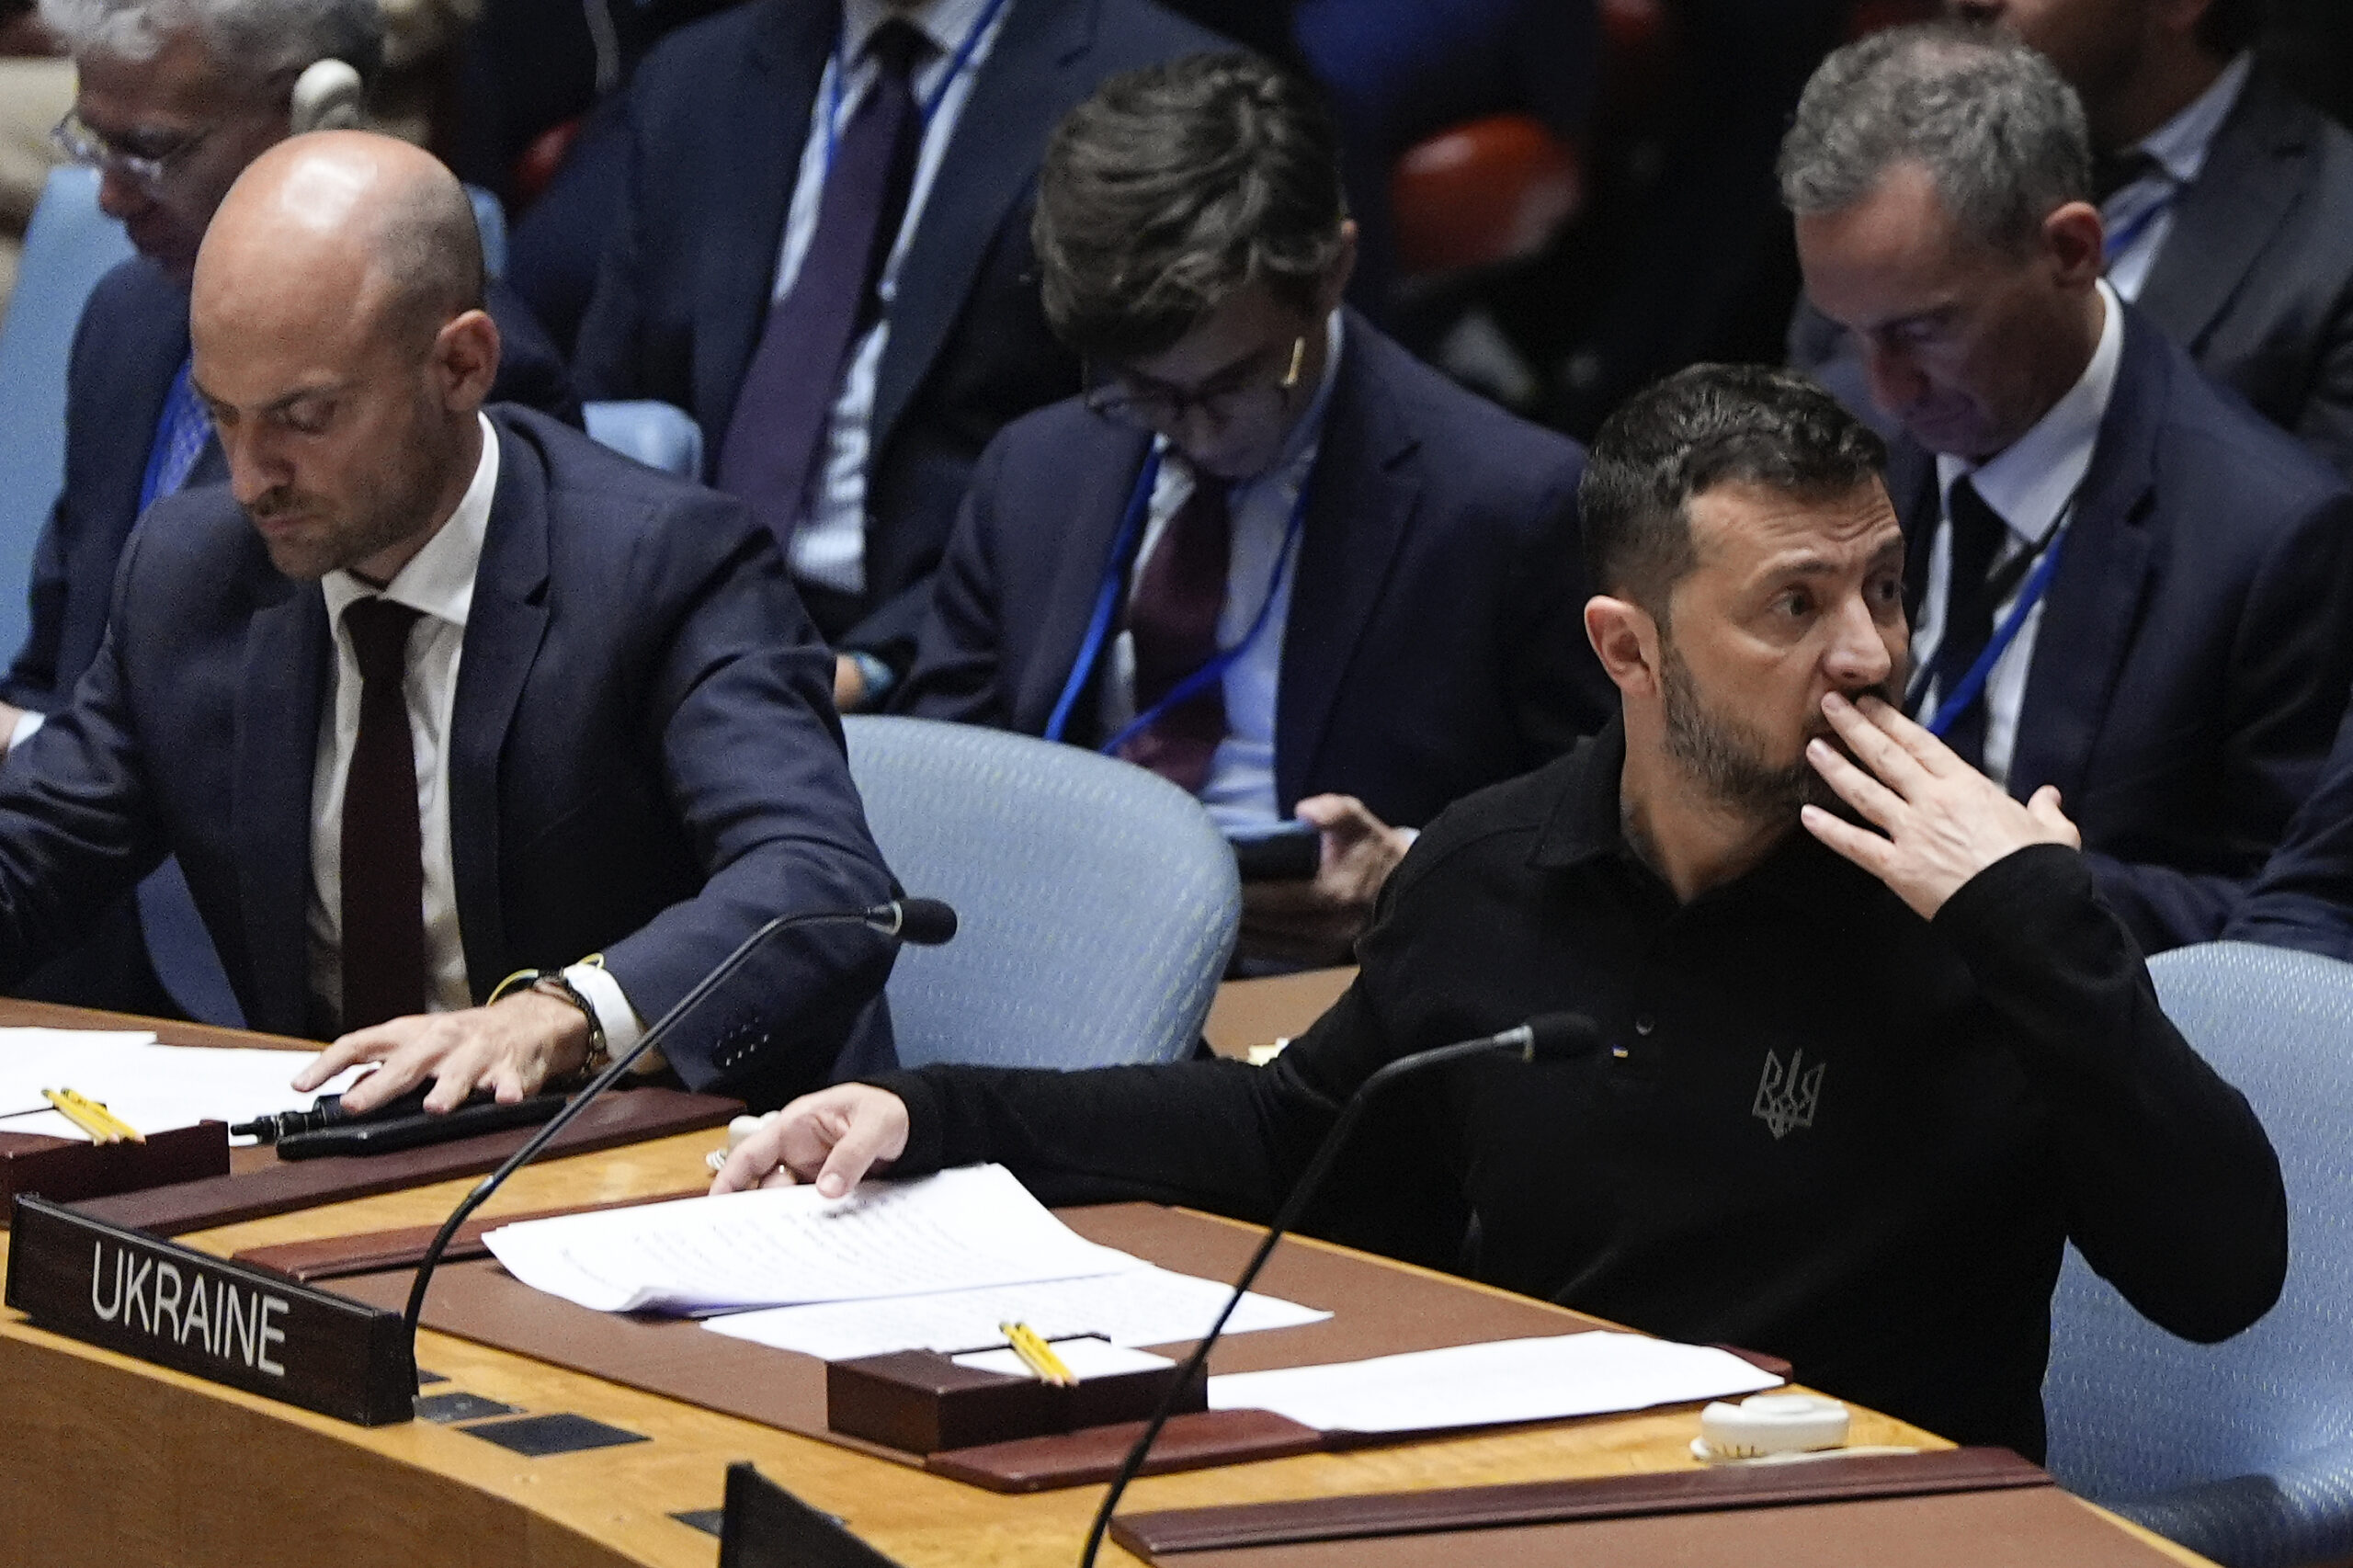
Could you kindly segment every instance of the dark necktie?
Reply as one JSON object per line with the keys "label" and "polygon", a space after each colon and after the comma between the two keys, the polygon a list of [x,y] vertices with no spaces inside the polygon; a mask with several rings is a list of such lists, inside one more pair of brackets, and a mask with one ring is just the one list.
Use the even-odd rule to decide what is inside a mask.
{"label": "dark necktie", "polygon": [[345,787],[341,835],[341,928],[342,1028],[347,1031],[424,1011],[426,1002],[421,831],[414,752],[404,687],[409,635],[421,612],[381,597],[357,600],[343,611],[361,675],[360,718]]}
{"label": "dark necktie", "polygon": [[[1938,706],[1949,699],[1993,637],[1995,610],[2003,586],[1995,582],[1994,567],[2010,530],[1980,495],[1970,479],[1964,476],[1952,484],[1949,503],[1951,542],[1944,630],[1933,664]],[[1973,767],[1982,767],[1986,731],[1986,705],[1983,693],[1955,721],[1943,740]]]}
{"label": "dark necktie", "polygon": [[[1140,574],[1126,614],[1135,659],[1134,699],[1137,713],[1147,712],[1189,675],[1216,657],[1218,625],[1226,596],[1232,530],[1227,486],[1203,474],[1161,534]],[[1226,719],[1222,683],[1211,682],[1207,689],[1177,704],[1122,747],[1120,755],[1198,795],[1208,780],[1215,751],[1226,735]]]}
{"label": "dark necktie", "polygon": [[717,472],[719,487],[744,499],[783,546],[801,519],[833,405],[856,341],[879,314],[876,287],[903,221],[922,142],[923,119],[911,85],[915,63],[931,45],[913,25],[895,19],[876,29],[868,49],[879,66],[874,82],[835,142],[821,199],[817,227],[790,292],[772,307],[725,434]]}

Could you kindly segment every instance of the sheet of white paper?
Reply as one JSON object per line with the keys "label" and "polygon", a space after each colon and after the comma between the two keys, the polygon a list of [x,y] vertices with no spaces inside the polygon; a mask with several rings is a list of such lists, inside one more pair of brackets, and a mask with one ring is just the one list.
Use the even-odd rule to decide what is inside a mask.
{"label": "sheet of white paper", "polygon": [[[1209,1330],[1231,1287],[1145,1265],[1114,1274],[1060,1281],[902,1297],[891,1300],[787,1307],[716,1318],[705,1325],[717,1333],[832,1361],[906,1349],[966,1350],[1003,1342],[997,1325],[1009,1321],[1026,1322],[1049,1338],[1090,1334],[1123,1346],[1165,1345],[1199,1338]],[[1228,1335],[1324,1321],[1331,1312],[1251,1292],[1238,1305],[1225,1330]]]}
{"label": "sheet of white paper", "polygon": [[1375,1433],[1415,1431],[1580,1416],[1745,1394],[1776,1386],[1782,1381],[1724,1351],[1606,1330],[1559,1336],[1500,1341],[1344,1363],[1212,1377],[1207,1391],[1211,1409],[1266,1409],[1324,1431]]}
{"label": "sheet of white paper", "polygon": [[[1173,1365],[1171,1358],[1139,1350],[1116,1346],[1096,1338],[1077,1338],[1056,1341],[1051,1346],[1067,1369],[1083,1383],[1086,1380],[1162,1369]],[[958,1366],[1017,1377],[1034,1376],[1017,1352],[1007,1348],[955,1356],[953,1359]]]}
{"label": "sheet of white paper", "polygon": [[483,1239],[508,1271],[529,1285],[597,1310],[681,1312],[876,1298],[1110,1273],[1140,1266],[1131,1256],[1087,1242],[1061,1223],[1000,1165],[951,1170],[904,1183],[867,1182],[840,1200],[826,1200],[812,1187],[769,1188],[562,1217],[493,1229]]}
{"label": "sheet of white paper", "polygon": [[[70,1087],[96,1100],[143,1133],[152,1134],[210,1119],[242,1121],[265,1114],[309,1108],[320,1093],[339,1092],[357,1074],[346,1074],[317,1091],[297,1094],[289,1085],[309,1057],[300,1052],[243,1048],[221,1049],[159,1045],[151,1033],[0,1028],[0,1114],[41,1106],[41,1089]],[[0,1130],[78,1139],[86,1136],[63,1116],[46,1109],[39,1114],[0,1119]]]}

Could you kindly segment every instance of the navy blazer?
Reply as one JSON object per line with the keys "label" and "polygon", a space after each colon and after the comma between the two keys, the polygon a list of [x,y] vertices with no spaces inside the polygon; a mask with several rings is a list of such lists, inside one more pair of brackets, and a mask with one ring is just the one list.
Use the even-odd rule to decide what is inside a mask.
{"label": "navy blazer", "polygon": [[[154,435],[172,381],[189,353],[188,291],[141,256],[114,267],[97,285],[77,325],[68,369],[64,485],[37,546],[29,587],[30,615],[27,638],[0,685],[0,700],[45,713],[64,706],[97,652],[105,630],[116,567],[133,526]],[[494,282],[488,310],[501,330],[502,357],[492,399],[521,403],[579,425],[581,409],[562,358],[520,299]],[[217,442],[209,442],[188,481],[194,486],[226,479],[225,461]]]}
{"label": "navy blazer", "polygon": [[[869,466],[863,597],[856,625],[827,627],[839,645],[867,649],[902,665],[911,652],[942,549],[980,451],[1006,421],[1079,390],[1079,365],[1045,326],[1029,233],[1037,172],[1048,133],[1063,114],[1115,73],[1229,44],[1142,0],[1015,0],[968,98],[902,268],[876,389]],[[662,399],[686,407],[702,426],[714,461],[767,314],[791,197],[821,75],[840,28],[838,0],[756,0],[675,32],[650,54],[628,89],[632,170],[575,350],[574,369],[587,397]]]}
{"label": "navy blazer", "polygon": [[[1469,791],[1538,766],[1605,725],[1618,703],[1583,631],[1584,581],[1574,503],[1585,454],[1572,440],[1522,422],[1447,381],[1351,313],[1316,462],[1280,661],[1275,750],[1278,808],[1326,790],[1357,796],[1389,824],[1419,826]],[[1125,585],[1131,562],[1109,560],[1151,438],[1099,418],[1074,398],[1010,425],[984,454],[939,577],[915,668],[893,704],[899,710],[1040,734],[1076,662],[1107,567]],[[1065,739],[1099,744],[1099,658]]]}
{"label": "navy blazer", "polygon": [[[2036,637],[2007,787],[2020,801],[2050,783],[2080,829],[2101,890],[2147,951],[2214,938],[2314,784],[2353,680],[2353,493],[2323,461],[2206,378],[2163,331],[2128,306],[2119,377]],[[1907,439],[1893,448],[1887,479],[1911,548],[1909,606],[1916,620],[1929,541],[1941,517],[1933,457]]]}
{"label": "navy blazer", "polygon": [[2270,944],[2353,962],[2353,713],[2348,713],[2323,769],[2322,780],[2294,817],[2283,840],[2222,934],[2225,938]]}
{"label": "navy blazer", "polygon": [[[2295,434],[2340,472],[2353,477],[2353,136],[2296,95],[2259,62],[2214,141],[2200,176],[2177,199],[2169,234],[2142,287],[2136,307],[2185,347],[2203,370],[2249,401],[2268,420]],[[1790,362],[1824,381],[1857,415],[1891,434],[1895,423],[1871,403],[1856,342],[1844,329],[1802,302],[1790,330]]]}
{"label": "navy blazer", "polygon": [[[449,761],[455,888],[470,984],[477,1000],[517,968],[565,965],[598,950],[641,1016],[655,1020],[759,924],[784,910],[859,909],[892,896],[891,881],[865,824],[829,702],[831,661],[800,608],[773,541],[738,503],[635,465],[544,415],[497,409],[501,467],[463,643]],[[334,657],[322,589],[280,576],[227,491],[212,486],[159,501],[125,551],[108,636],[74,697],[0,772],[0,968],[18,971],[70,941],[168,852],[176,854],[248,1021],[287,1035],[313,1032],[306,960],[313,776]],[[858,1071],[889,1060],[887,1019],[877,994],[891,964],[887,942],[860,926],[782,935],[666,1047],[684,1080],[769,1105],[824,1081],[848,1040]]]}
{"label": "navy blazer", "polygon": [[2245,396],[2268,419],[2297,435],[2341,472],[2353,476],[2353,137],[2258,63],[2212,145],[2200,177],[2178,198],[2169,235],[2141,290],[2137,304],[2185,347],[2207,373]]}

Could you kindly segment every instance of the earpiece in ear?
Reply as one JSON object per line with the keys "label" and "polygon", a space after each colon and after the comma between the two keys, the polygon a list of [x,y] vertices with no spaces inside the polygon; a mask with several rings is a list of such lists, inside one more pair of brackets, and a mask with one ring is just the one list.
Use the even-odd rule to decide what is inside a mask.
{"label": "earpiece in ear", "polygon": [[325,59],[315,62],[301,72],[293,87],[290,108],[290,123],[296,135],[315,131],[362,128],[365,122],[364,88],[357,69],[340,59]]}

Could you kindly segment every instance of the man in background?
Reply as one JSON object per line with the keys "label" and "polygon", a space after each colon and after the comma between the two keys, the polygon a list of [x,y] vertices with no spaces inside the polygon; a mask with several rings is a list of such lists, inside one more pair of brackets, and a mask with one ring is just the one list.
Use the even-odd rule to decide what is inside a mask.
{"label": "man in background", "polygon": [[1035,232],[1045,311],[1057,334],[1093,368],[1089,392],[1015,422],[984,452],[941,572],[901,710],[1004,727],[1112,751],[1185,787],[1240,842],[1288,826],[1313,835],[1312,851],[1290,875],[1245,881],[1244,959],[1308,963],[1343,962],[1412,834],[1460,796],[1545,762],[1608,721],[1608,689],[1583,634],[1574,499],[1582,450],[1453,386],[1339,303],[1356,257],[1335,128],[1304,82],[1245,54],[1206,55],[1114,78],[1067,118],[1047,150]]}
{"label": "man in background", "polygon": [[1946,23],[1888,30],[1839,50],[1816,72],[1781,152],[1781,181],[1813,304],[1856,335],[1873,401],[1906,432],[1891,455],[1887,482],[1911,545],[1905,590],[1917,634],[1909,709],[1965,759],[2023,800],[2052,785],[2064,796],[2102,891],[2147,951],[2214,937],[2314,782],[2353,677],[2353,493],[2325,462],[2205,378],[2188,355],[2103,278],[2105,227],[2090,199],[2091,153],[2080,107],[2046,57],[1998,31]]}
{"label": "man in background", "polygon": [[646,59],[628,90],[629,176],[574,358],[586,396],[660,399],[688,408],[706,433],[714,483],[745,500],[778,540],[813,618],[837,651],[836,699],[845,710],[879,702],[907,668],[941,550],[980,450],[1006,421],[1077,390],[1078,366],[1049,334],[1038,307],[1028,219],[1044,137],[1063,112],[1113,72],[1217,46],[1214,37],[1142,0],[757,0],[672,34]]}
{"label": "man in background", "polygon": [[[2294,94],[2252,50],[2264,20],[2263,0],[1951,0],[1957,17],[2000,27],[2046,54],[2081,97],[2095,153],[2092,195],[2104,222],[2104,260],[2110,287],[2188,350],[2200,366],[2339,470],[2353,476],[2353,136]],[[1853,343],[1819,317],[1802,313],[1793,335],[1792,361],[1817,373],[1853,403],[1865,401]]]}
{"label": "man in background", "polygon": [[[212,213],[244,166],[318,112],[292,102],[298,77],[318,61],[345,61],[366,85],[381,55],[382,24],[376,0],[218,0],[194,6],[165,0],[49,0],[41,17],[72,52],[79,84],[72,112],[56,132],[69,156],[101,171],[100,206],[123,223],[139,255],[107,274],[85,306],[68,369],[65,484],[35,552],[28,636],[0,682],[0,738],[17,744],[49,714],[67,705],[105,636],[115,571],[134,522],[156,499],[226,478],[225,460],[189,380],[188,284]],[[51,1000],[236,1023],[235,1009],[175,868],[167,865],[77,953],[24,982],[22,993]],[[564,366],[521,302],[493,282],[487,301],[505,345],[493,395],[579,422]],[[357,104],[328,116],[357,115]]]}

